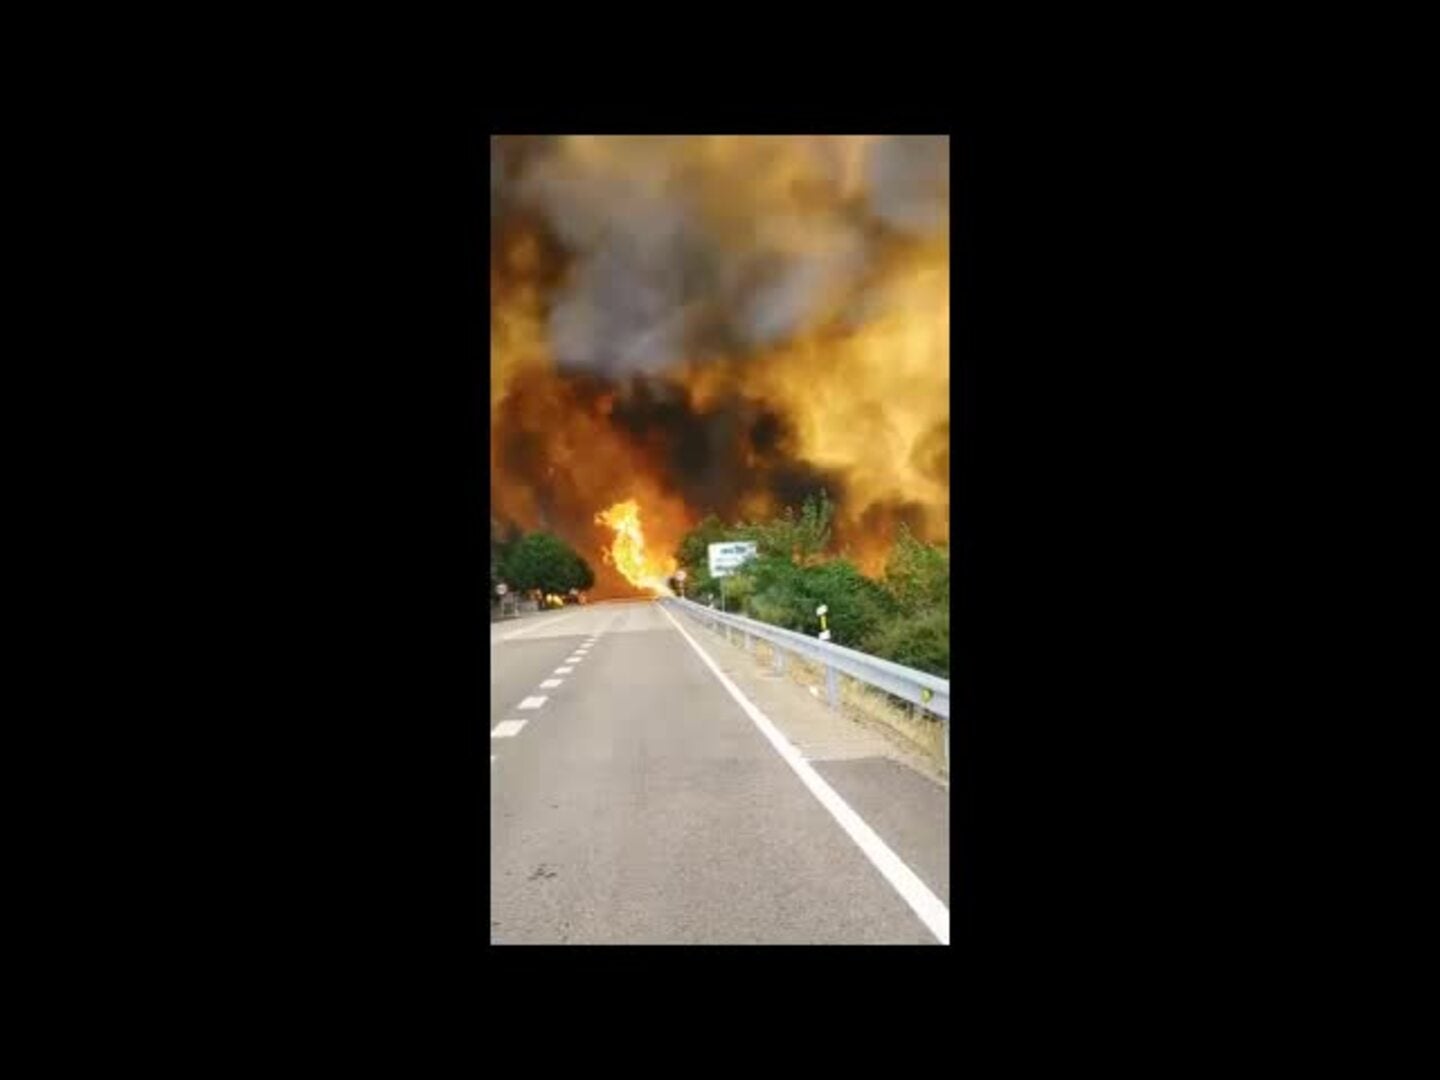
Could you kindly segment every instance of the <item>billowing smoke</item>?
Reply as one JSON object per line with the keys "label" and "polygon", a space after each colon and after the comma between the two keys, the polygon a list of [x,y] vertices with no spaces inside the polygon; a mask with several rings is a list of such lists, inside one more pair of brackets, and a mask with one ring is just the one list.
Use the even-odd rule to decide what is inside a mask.
{"label": "billowing smoke", "polygon": [[706,512],[731,518],[773,512],[823,487],[842,507],[837,533],[872,564],[900,520],[939,540],[948,531],[948,139],[944,137],[499,137],[492,141],[492,497],[497,512],[530,528],[542,523],[587,546],[606,539],[592,517],[615,496],[637,495],[643,517],[669,540]]}

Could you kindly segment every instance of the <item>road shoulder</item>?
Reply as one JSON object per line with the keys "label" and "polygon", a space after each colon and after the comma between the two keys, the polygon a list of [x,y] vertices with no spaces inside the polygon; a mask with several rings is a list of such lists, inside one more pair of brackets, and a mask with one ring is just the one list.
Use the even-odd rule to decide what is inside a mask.
{"label": "road shoulder", "polygon": [[942,774],[918,751],[907,748],[901,735],[881,732],[844,714],[833,712],[806,688],[783,674],[776,675],[769,665],[679,611],[669,612],[733,684],[762,712],[799,753],[936,895],[948,905],[950,888],[949,789]]}

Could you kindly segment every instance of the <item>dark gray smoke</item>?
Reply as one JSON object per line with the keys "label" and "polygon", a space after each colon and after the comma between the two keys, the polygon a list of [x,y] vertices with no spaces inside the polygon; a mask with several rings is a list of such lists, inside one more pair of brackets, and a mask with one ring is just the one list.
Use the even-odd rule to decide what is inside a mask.
{"label": "dark gray smoke", "polygon": [[870,185],[870,204],[876,216],[897,229],[920,234],[931,234],[948,228],[949,212],[949,137],[919,136],[892,136],[877,143],[872,150],[868,163],[867,177]]}
{"label": "dark gray smoke", "polygon": [[[948,226],[948,137],[887,137],[870,144],[864,165],[865,195],[860,201],[836,198],[798,219],[774,210],[767,220],[735,219],[720,227],[700,213],[695,175],[684,170],[683,140],[667,137],[628,140],[625,170],[609,171],[577,165],[545,137],[502,137],[492,146],[491,217],[519,209],[538,214],[569,261],[563,282],[550,298],[548,329],[556,362],[563,369],[589,371],[615,377],[658,374],[685,360],[742,353],[780,343],[819,316],[859,318],[866,275],[890,245],[941,232]],[[835,143],[816,138],[803,143],[815,154],[817,184],[838,183],[842,162]]]}

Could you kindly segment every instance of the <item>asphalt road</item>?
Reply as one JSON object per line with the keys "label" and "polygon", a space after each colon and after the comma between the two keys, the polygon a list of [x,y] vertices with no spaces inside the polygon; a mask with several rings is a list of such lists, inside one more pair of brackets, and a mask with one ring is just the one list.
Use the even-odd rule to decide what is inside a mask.
{"label": "asphalt road", "polygon": [[948,833],[943,794],[895,762],[867,759],[813,763],[774,734],[785,725],[760,723],[702,656],[719,648],[681,618],[678,624],[653,602],[595,604],[494,624],[491,639],[490,885],[492,941],[507,944],[932,944],[948,939]]}

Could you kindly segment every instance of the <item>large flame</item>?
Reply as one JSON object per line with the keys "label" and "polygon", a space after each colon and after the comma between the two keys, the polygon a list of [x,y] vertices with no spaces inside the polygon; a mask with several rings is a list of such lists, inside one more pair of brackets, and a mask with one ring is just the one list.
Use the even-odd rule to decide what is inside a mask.
{"label": "large flame", "polygon": [[[822,485],[838,503],[834,538],[868,573],[879,571],[900,521],[928,541],[948,540],[949,283],[948,194],[912,196],[916,182],[892,163],[885,139],[798,137],[584,138],[525,142],[506,165],[518,178],[499,202],[492,182],[491,333],[491,514],[523,528],[553,530],[583,552],[596,571],[595,598],[664,588],[679,540],[703,515],[755,519],[778,512]],[[666,283],[688,276],[688,292],[669,294]]]}
{"label": "large flame", "polygon": [[670,594],[668,580],[677,570],[676,558],[661,551],[647,550],[643,528],[640,519],[640,508],[634,499],[627,499],[612,506],[596,515],[596,521],[614,530],[614,541],[605,554],[606,561],[617,568],[632,585],[658,593]]}

